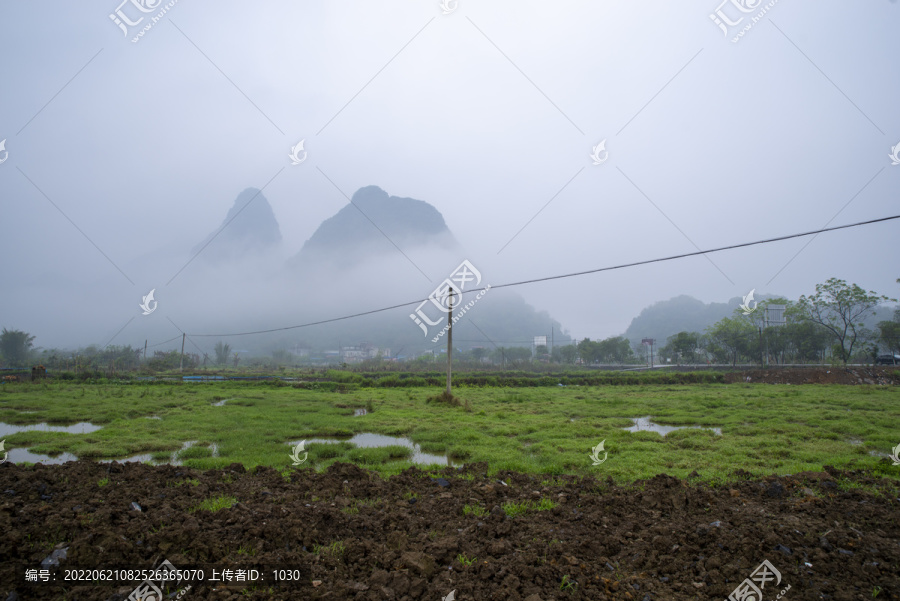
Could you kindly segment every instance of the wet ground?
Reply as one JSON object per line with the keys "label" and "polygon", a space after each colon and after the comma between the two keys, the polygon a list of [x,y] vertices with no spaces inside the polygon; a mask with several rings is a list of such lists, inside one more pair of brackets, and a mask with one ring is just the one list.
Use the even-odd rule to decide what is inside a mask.
{"label": "wet ground", "polygon": [[[23,467],[8,463],[0,465],[0,599],[57,599],[122,601],[139,582],[25,584],[24,569],[37,569],[54,552],[60,568],[152,567],[166,559],[178,569],[204,566],[207,582],[195,582],[183,599],[277,599],[442,600],[453,591],[455,599],[551,600],[558,599],[661,601],[725,599],[766,560],[774,569],[762,592],[767,601],[788,587],[784,600],[900,599],[900,487],[896,480],[876,479],[865,473],[826,471],[760,479],[739,472],[737,483],[716,487],[662,475],[625,487],[608,480],[563,476],[542,484],[543,477],[503,472],[489,478],[484,463],[445,469],[440,480],[414,468],[387,480],[349,464],[335,464],[322,474],[308,469],[282,474],[268,467],[247,472],[238,464],[222,470],[201,471],[172,465],[104,464],[82,461],[59,465]],[[244,582],[229,586],[208,582],[213,569],[259,569],[265,579],[253,590]],[[293,586],[277,586],[272,566],[295,578]],[[202,500],[225,499],[219,511],[195,510]]]}
{"label": "wet ground", "polygon": [[684,429],[709,429],[718,435],[722,435],[721,428],[715,427],[709,428],[701,426],[665,426],[652,422],[651,416],[640,418],[632,418],[634,425],[623,429],[630,432],[648,431],[658,433],[663,436],[673,431]]}
{"label": "wet ground", "polygon": [[[306,444],[331,444],[339,442],[347,442],[359,448],[374,448],[394,446],[400,446],[408,448],[412,451],[408,459],[414,463],[424,465],[457,465],[444,455],[437,455],[423,452],[418,444],[413,443],[410,439],[403,437],[396,437],[372,433],[359,433],[349,437],[322,437],[306,440]],[[302,441],[293,441],[288,444],[293,447]]]}

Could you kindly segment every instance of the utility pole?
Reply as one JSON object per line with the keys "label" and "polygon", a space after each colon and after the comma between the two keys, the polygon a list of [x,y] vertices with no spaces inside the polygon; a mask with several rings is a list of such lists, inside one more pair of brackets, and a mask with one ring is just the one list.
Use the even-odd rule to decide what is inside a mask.
{"label": "utility pole", "polygon": [[447,374],[447,385],[446,394],[451,396],[451,381],[452,359],[452,329],[453,307],[453,288],[449,287],[449,293],[448,304],[449,308],[448,319],[448,324],[449,328],[447,334],[448,343],[447,352],[448,357]]}
{"label": "utility pole", "polygon": [[180,371],[184,372],[183,371],[184,348],[186,336],[186,333],[183,333],[183,337],[181,355]]}
{"label": "utility pole", "polygon": [[143,355],[143,359],[146,360],[147,341],[145,338],[145,343]]}

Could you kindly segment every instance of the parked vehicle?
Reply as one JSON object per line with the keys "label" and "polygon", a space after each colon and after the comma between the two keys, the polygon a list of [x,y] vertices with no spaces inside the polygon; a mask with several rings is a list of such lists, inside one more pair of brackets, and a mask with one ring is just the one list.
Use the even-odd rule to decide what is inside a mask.
{"label": "parked vehicle", "polygon": [[878,365],[900,365],[900,355],[883,354],[885,355],[879,355],[876,357],[875,364]]}

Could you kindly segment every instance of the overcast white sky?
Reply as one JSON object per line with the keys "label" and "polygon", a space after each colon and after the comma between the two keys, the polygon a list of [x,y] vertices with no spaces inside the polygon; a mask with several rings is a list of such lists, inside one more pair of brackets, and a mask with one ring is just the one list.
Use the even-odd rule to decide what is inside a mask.
{"label": "overcast white sky", "polygon": [[[487,283],[495,284],[615,265],[899,214],[900,170],[888,156],[900,140],[900,68],[897,63],[900,4],[889,1],[784,0],[740,12],[741,0],[636,1],[451,1],[445,15],[438,0],[372,2],[180,0],[135,43],[130,40],[168,4],[127,0],[77,2],[1,2],[0,140],[6,140],[0,166],[0,326],[37,333],[40,346],[70,343],[60,323],[104,324],[103,334],[77,343],[101,343],[139,313],[140,297],[155,287],[160,304],[178,294],[178,281],[164,283],[184,265],[188,250],[218,226],[238,194],[247,187],[265,188],[290,255],[362,185],[379,185],[391,195],[421,199],[437,207]],[[810,238],[709,255],[672,262],[520,287],[518,291],[580,338],[619,335],[644,306],[681,294],[719,302],[749,292],[797,297],[833,276],[897,298],[898,220],[819,236],[792,260]],[[387,275],[385,282],[420,279],[425,297],[432,287],[409,263]],[[730,20],[744,19],[726,34],[709,18],[718,9]],[[291,165],[288,153],[302,139],[309,157],[300,165]],[[138,24],[123,32],[108,16],[117,10]],[[608,160],[596,166],[588,155],[605,138]],[[768,5],[772,6],[736,44],[730,39]],[[192,278],[193,263],[178,278]]]}

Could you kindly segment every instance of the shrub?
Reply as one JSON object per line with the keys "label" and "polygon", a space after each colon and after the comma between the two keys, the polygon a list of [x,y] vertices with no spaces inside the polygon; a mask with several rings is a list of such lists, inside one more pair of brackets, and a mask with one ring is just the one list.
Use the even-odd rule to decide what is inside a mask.
{"label": "shrub", "polygon": [[445,390],[440,393],[440,394],[428,397],[426,401],[428,403],[443,403],[452,406],[457,407],[461,405],[460,399]]}

